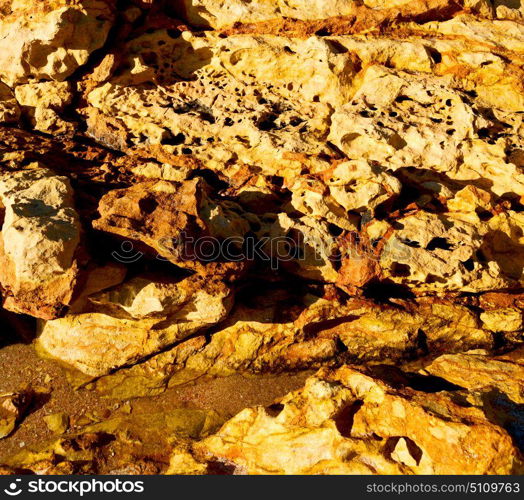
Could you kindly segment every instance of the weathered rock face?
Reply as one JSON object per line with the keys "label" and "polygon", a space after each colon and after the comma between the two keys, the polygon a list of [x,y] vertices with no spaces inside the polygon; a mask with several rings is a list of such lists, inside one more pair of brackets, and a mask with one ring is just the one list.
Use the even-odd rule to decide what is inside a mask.
{"label": "weathered rock face", "polygon": [[470,473],[474,474],[515,473],[522,469],[522,458],[506,431],[493,423],[480,407],[463,407],[452,392],[423,393],[407,387],[395,389],[382,381],[349,367],[344,367],[336,371],[322,371],[307,381],[305,387],[271,406],[246,409],[224,425],[219,432],[203,441],[198,448],[205,457],[220,460],[235,468],[238,473],[261,474],[446,474]]}
{"label": "weathered rock face", "polygon": [[[21,335],[27,350],[17,357],[18,344],[0,348],[1,394],[17,395],[21,386],[51,385],[24,418],[8,407],[0,447],[0,471],[46,473],[268,473],[489,474],[522,472],[522,346],[524,339],[524,11],[520,1],[503,0],[145,0],[0,0],[0,274],[2,341],[7,345]],[[131,401],[155,409],[148,425],[131,408]],[[117,399],[123,411],[109,417],[101,397]],[[259,404],[236,415],[216,435],[208,435],[242,408]],[[56,370],[47,377],[34,373],[43,364]],[[275,406],[265,404],[295,389]],[[322,369],[296,392],[313,370]],[[81,407],[88,421],[73,416]],[[244,401],[232,410],[231,400]]]}
{"label": "weathered rock face", "polygon": [[[299,293],[279,288],[254,292],[240,291],[238,302],[228,318],[211,337],[197,336],[142,362],[91,382],[91,387],[106,395],[119,398],[152,395],[163,392],[166,387],[174,387],[205,376],[229,376],[236,373],[265,374],[308,369],[345,362],[360,363],[398,363],[427,355],[437,355],[442,352],[461,352],[479,348],[491,349],[495,342],[495,334],[483,325],[478,315],[467,307],[450,301],[421,299],[415,302],[399,301],[394,305],[377,306],[373,301],[358,299],[344,300],[330,296],[330,290],[305,290]],[[509,342],[521,337],[520,325],[513,324],[519,328],[511,332],[498,330],[498,334]],[[85,384],[88,379],[73,372],[72,381]],[[481,316],[500,313],[498,308],[484,312]]]}
{"label": "weathered rock face", "polygon": [[44,82],[40,83],[33,83],[17,86],[15,90],[16,99],[31,122],[36,130],[52,134],[64,134],[73,131],[73,125],[60,118],[58,113],[64,111],[64,108],[71,103],[73,97],[70,82]]}
{"label": "weathered rock face", "polygon": [[16,123],[20,116],[20,110],[17,102],[12,92],[9,87],[4,84],[0,84],[0,122],[7,123]]}
{"label": "weathered rock face", "polygon": [[[210,189],[201,178],[181,183],[162,181],[137,184],[127,189],[111,191],[101,199],[98,209],[101,217],[93,223],[95,229],[144,243],[148,247],[150,252],[155,251],[157,256],[168,260],[182,267],[195,268],[205,267],[205,262],[221,261],[228,260],[225,252],[213,251],[213,244],[230,238],[231,246],[238,247],[242,245],[244,235],[251,229],[250,218],[252,223],[259,223],[256,216],[247,214],[243,215],[241,207],[235,203],[214,201],[209,195]],[[230,258],[231,268],[241,267],[240,258],[238,267]],[[209,248],[206,248],[206,239],[210,240]],[[233,255],[239,254],[231,251]]]}
{"label": "weathered rock face", "polygon": [[73,205],[73,195],[69,181],[66,177],[57,176],[51,171],[34,163],[33,168],[14,173],[4,173],[0,180],[0,200],[4,210],[0,247],[1,260],[0,279],[4,297],[4,307],[9,310],[48,319],[59,314],[72,298],[77,272],[77,265],[75,255],[80,239],[80,226],[78,216]]}
{"label": "weathered rock face", "polygon": [[137,277],[112,290],[92,295],[88,298],[87,312],[69,315],[44,323],[37,345],[47,354],[91,376],[104,375],[115,369],[138,361],[191,335],[204,328],[213,326],[225,318],[232,304],[232,291],[223,284],[206,281],[196,276],[177,282],[159,281],[154,278]]}
{"label": "weathered rock face", "polygon": [[62,81],[72,74],[78,67],[86,63],[90,53],[102,46],[106,40],[113,16],[111,0],[53,0],[42,2],[3,0],[0,4],[0,79],[9,85],[24,82],[32,78]]}

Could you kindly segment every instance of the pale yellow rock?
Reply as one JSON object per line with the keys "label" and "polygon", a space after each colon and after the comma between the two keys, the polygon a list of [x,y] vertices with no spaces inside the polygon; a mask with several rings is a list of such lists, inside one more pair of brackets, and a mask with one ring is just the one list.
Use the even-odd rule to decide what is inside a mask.
{"label": "pale yellow rock", "polygon": [[330,234],[327,222],[319,221],[311,217],[304,217],[294,220],[284,213],[280,213],[269,228],[267,242],[264,247],[265,255],[269,256],[277,266],[281,266],[291,272],[307,279],[318,280],[328,282],[336,282],[338,275],[338,271],[330,258],[335,254],[337,247],[334,237]]}
{"label": "pale yellow rock", "polygon": [[488,474],[511,473],[522,467],[521,457],[510,436],[503,428],[493,424],[479,408],[467,408],[453,402],[453,393],[425,393],[407,389],[393,389],[384,382],[346,366],[332,372],[324,370],[307,380],[304,388],[289,394],[274,405],[245,409],[229,421],[215,434],[196,446],[202,456],[221,461],[234,468],[236,473],[253,474],[450,474],[465,473]]}
{"label": "pale yellow rock", "polygon": [[[414,352],[428,353],[457,352],[477,348],[491,348],[493,344],[492,333],[482,329],[478,317],[466,307],[446,301],[436,301],[430,298],[420,300],[418,304],[398,303],[399,307],[379,308],[371,301],[353,299],[346,302],[339,300],[326,300],[312,292],[304,296],[290,296],[288,291],[278,290],[270,292],[260,291],[249,304],[237,304],[228,319],[206,340],[203,336],[192,338],[143,362],[96,380],[91,387],[110,397],[126,398],[160,394],[168,386],[172,387],[189,382],[203,376],[227,376],[237,373],[250,373],[261,374],[316,367],[323,363],[348,358],[354,362],[389,362],[411,357]],[[86,383],[85,378],[73,377],[74,383]],[[294,308],[298,306],[304,310],[297,316]]]}
{"label": "pale yellow rock", "polygon": [[372,211],[381,203],[400,193],[401,183],[386,171],[365,161],[356,160],[339,164],[327,177],[325,183],[313,179],[299,178],[289,187],[292,194],[292,204],[295,209],[303,213],[326,221],[346,230],[355,231],[358,226],[358,218],[348,215],[349,211],[359,212]]}
{"label": "pale yellow rock", "polygon": [[101,376],[115,369],[135,362],[224,319],[228,313],[232,303],[232,292],[226,285],[203,280],[196,275],[177,282],[168,280],[164,281],[137,277],[108,292],[101,292],[90,297],[90,312],[69,315],[43,324],[38,341],[38,347],[44,355],[52,357],[90,376]]}
{"label": "pale yellow rock", "polygon": [[505,355],[493,357],[474,351],[461,354],[447,354],[437,358],[421,371],[439,377],[468,390],[481,393],[489,393],[496,390],[510,398],[513,403],[524,404],[524,351],[522,347]]}
{"label": "pale yellow rock", "polygon": [[[209,26],[216,29],[231,25],[237,22],[252,23],[287,17],[304,20],[322,19],[327,17],[348,15],[353,12],[354,0],[256,0],[252,2],[247,2],[243,0],[183,0],[188,20],[193,24],[199,26]],[[395,4],[401,4],[403,0],[397,0]]]}
{"label": "pale yellow rock", "polygon": [[503,19],[521,20],[524,16],[524,7],[520,0],[494,0],[494,6],[496,10],[496,14],[498,18]]}
{"label": "pale yellow rock", "polygon": [[52,171],[35,164],[25,171],[4,173],[0,178],[0,201],[5,210],[1,234],[2,262],[0,269],[0,281],[4,290],[4,305],[7,309],[44,318],[54,317],[71,300],[77,271],[75,255],[80,239],[80,224],[73,202],[73,194],[69,181],[66,177],[57,176]]}
{"label": "pale yellow rock", "polygon": [[479,319],[481,319],[485,328],[495,332],[515,332],[524,329],[524,319],[522,310],[514,308],[505,308],[501,309],[498,309],[482,312]]}
{"label": "pale yellow rock", "polygon": [[74,126],[70,123],[60,118],[59,114],[64,108],[70,104],[73,98],[72,85],[68,82],[41,82],[16,86],[15,93],[18,102],[22,108],[23,112],[27,115],[36,130],[47,133],[51,133],[62,134],[74,131]]}
{"label": "pale yellow rock", "polygon": [[423,212],[419,212],[399,220],[400,225],[388,240],[380,257],[380,264],[385,274],[396,282],[408,284],[418,290],[440,290],[485,291],[498,288],[516,287],[522,275],[522,251],[516,242],[512,260],[508,258],[509,249],[503,247],[504,243],[511,239],[510,233],[522,224],[521,217],[512,218],[502,215],[493,218],[487,223],[480,222],[477,217],[473,221],[463,220],[451,213],[445,217]]}
{"label": "pale yellow rock", "polygon": [[[351,77],[357,71],[352,54],[334,51],[330,43],[320,38],[303,40],[272,36],[233,36],[223,39],[211,34],[199,38],[185,32],[174,40],[163,30],[130,41],[127,51],[137,55],[129,60],[131,69],[90,92],[87,98],[91,107],[102,113],[100,120],[109,115],[124,125],[132,143],[139,144],[144,136],[150,144],[162,144],[166,151],[182,154],[190,154],[205,162],[208,168],[223,169],[225,164],[231,164],[228,169],[233,173],[239,163],[257,164],[270,174],[284,175],[286,169],[295,171],[301,168],[304,161],[311,162],[319,170],[328,168],[330,163],[317,155],[332,155],[324,140],[328,130],[330,106],[349,97]],[[162,82],[163,91],[140,84],[151,82]],[[96,138],[98,133],[96,122],[91,122],[90,133]],[[151,46],[159,47],[152,59],[147,55]],[[279,105],[285,98],[286,106]],[[253,67],[252,60],[260,63]],[[177,59],[172,54],[181,54]]]}
{"label": "pale yellow rock", "polygon": [[102,0],[46,0],[35,3],[30,1],[9,0],[2,5],[10,14],[0,17],[0,78],[9,85],[26,82],[31,78],[63,81],[79,67],[86,63],[90,54],[104,44],[111,25],[113,16],[107,3]]}
{"label": "pale yellow rock", "polygon": [[480,210],[488,211],[491,207],[491,197],[489,193],[474,186],[467,186],[456,193],[454,197],[448,201],[447,206],[450,211],[463,212],[467,213],[470,212],[474,212]]}
{"label": "pale yellow rock", "polygon": [[66,414],[62,413],[51,414],[43,417],[46,424],[50,430],[52,432],[56,434],[62,434],[68,429],[69,425],[69,418]]}
{"label": "pale yellow rock", "polygon": [[503,148],[522,141],[519,135],[521,117],[514,113],[500,112],[501,121],[509,120],[512,125],[511,139],[502,138],[496,143],[488,138],[478,138],[494,124],[483,118],[452,85],[451,77],[428,77],[421,74],[409,74],[386,69],[381,66],[371,66],[365,73],[352,102],[337,108],[332,116],[330,139],[352,159],[364,158],[370,161],[376,161],[392,170],[412,165],[444,173],[453,179],[469,182],[481,188],[490,188],[493,193],[499,196],[507,193],[524,194],[524,178],[518,168],[508,160]]}
{"label": "pale yellow rock", "polygon": [[15,91],[16,99],[21,106],[36,108],[40,107],[61,110],[70,103],[73,97],[71,82],[41,82],[39,83],[32,83],[16,86]]}
{"label": "pale yellow rock", "polygon": [[22,419],[31,401],[32,393],[27,389],[22,389],[22,391],[0,394],[0,439],[8,437],[15,429],[20,420]]}

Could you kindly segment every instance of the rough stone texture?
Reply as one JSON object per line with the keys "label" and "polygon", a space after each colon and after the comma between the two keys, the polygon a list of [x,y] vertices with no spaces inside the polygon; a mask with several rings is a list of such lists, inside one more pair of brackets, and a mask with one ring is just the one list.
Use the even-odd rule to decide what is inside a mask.
{"label": "rough stone texture", "polygon": [[0,86],[0,122],[5,123],[16,123],[20,116],[20,110],[17,102],[10,88],[2,83]]}
{"label": "rough stone texture", "polygon": [[12,472],[29,471],[36,474],[126,474],[156,474],[160,473],[193,475],[205,473],[208,468],[206,463],[199,462],[191,455],[191,441],[207,435],[222,423],[214,412],[186,409],[176,409],[166,412],[135,410],[129,405],[114,413],[111,417],[102,421],[97,420],[74,430],[60,434],[32,448],[23,449],[9,460],[7,465]]}
{"label": "rough stone texture", "polygon": [[15,90],[16,98],[23,111],[31,122],[36,130],[51,134],[59,134],[70,133],[74,131],[73,125],[60,118],[58,113],[63,111],[66,106],[70,104],[73,98],[73,93],[69,82],[43,82],[41,83],[34,83],[17,86]]}
{"label": "rough stone texture", "polygon": [[62,81],[72,74],[78,67],[86,63],[91,52],[101,47],[104,43],[108,34],[113,16],[111,0],[48,0],[41,2],[10,0],[2,0],[0,6],[0,79],[9,85],[24,82],[32,78]]}
{"label": "rough stone texture", "polygon": [[37,344],[45,353],[92,376],[104,375],[117,368],[136,362],[193,334],[202,329],[216,324],[226,317],[232,302],[232,291],[220,282],[216,283],[203,280],[197,276],[176,282],[145,277],[137,277],[109,291],[91,295],[88,299],[87,312],[73,314],[44,323]]}
{"label": "rough stone texture", "polygon": [[[310,368],[347,361],[361,363],[396,363],[425,355],[437,355],[442,352],[460,352],[478,348],[491,349],[494,343],[493,334],[468,307],[448,301],[437,301],[422,299],[414,303],[400,301],[394,306],[377,307],[372,301],[357,299],[346,301],[332,298],[328,289],[322,297],[318,290],[306,290],[301,295],[284,289],[249,292],[249,300],[242,299],[246,292],[238,292],[239,300],[229,317],[211,337],[197,336],[143,362],[91,382],[91,387],[106,395],[119,398],[152,395],[163,392],[166,387],[174,387],[205,376],[229,376],[236,373],[263,374]],[[521,325],[513,324],[518,328],[502,333],[508,339],[521,336]],[[77,384],[85,384],[88,379],[79,373],[71,373],[71,379]]]}
{"label": "rough stone texture", "polygon": [[492,422],[481,407],[463,407],[450,392],[425,393],[406,387],[397,390],[382,381],[347,366],[332,372],[324,370],[308,380],[304,388],[287,396],[274,405],[244,410],[222,427],[219,432],[197,446],[204,456],[220,460],[235,468],[237,473],[262,474],[446,474],[470,473],[474,474],[517,473],[522,469],[522,458],[506,431]]}
{"label": "rough stone texture", "polygon": [[[522,2],[507,0],[40,0],[0,0],[0,280],[3,308],[1,312],[0,393],[15,396],[23,385],[45,389],[21,419],[14,411],[5,416],[0,447],[0,471],[47,473],[435,473],[522,473],[522,361],[524,293],[524,30]],[[265,409],[267,402],[301,386],[313,369],[323,369],[303,387]],[[195,444],[244,407],[259,404],[232,418],[217,435]],[[43,365],[55,368],[51,375],[35,374]]]}
{"label": "rough stone texture", "polygon": [[0,179],[0,200],[4,211],[0,245],[1,264],[0,269],[0,281],[3,291],[4,307],[9,310],[48,319],[61,313],[63,308],[71,301],[77,273],[77,264],[75,256],[80,239],[80,226],[77,214],[73,206],[72,191],[69,181],[66,177],[57,176],[51,171],[33,163],[32,168],[16,173],[4,173]]}

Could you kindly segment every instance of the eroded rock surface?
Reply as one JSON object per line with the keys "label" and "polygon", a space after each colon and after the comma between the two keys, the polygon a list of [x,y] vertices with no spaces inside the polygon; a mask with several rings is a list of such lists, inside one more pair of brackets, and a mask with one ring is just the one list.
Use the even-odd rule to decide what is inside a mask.
{"label": "eroded rock surface", "polygon": [[55,317],[70,301],[73,293],[77,271],[77,264],[75,256],[80,240],[80,226],[78,216],[74,208],[73,194],[69,180],[65,177],[55,175],[52,171],[42,167],[34,163],[31,168],[15,173],[3,173],[0,182],[0,198],[4,213],[1,237],[1,261],[0,282],[3,289],[4,305],[6,309],[43,318]]}
{"label": "eroded rock surface", "polygon": [[506,431],[492,422],[482,407],[464,407],[452,392],[442,391],[428,394],[408,388],[394,388],[380,380],[349,367],[344,367],[336,371],[323,371],[308,380],[304,388],[288,396],[271,406],[246,409],[224,425],[219,432],[203,441],[197,448],[206,456],[221,460],[243,473],[254,474],[453,474],[468,472],[476,474],[515,473],[522,469],[522,457]]}
{"label": "eroded rock surface", "polygon": [[[9,359],[19,337],[39,353],[39,361],[62,371],[37,377],[23,359],[3,365],[1,471],[47,473],[227,473],[522,474],[524,202],[524,11],[519,2],[496,0],[181,0],[0,0],[0,284],[3,308],[0,359]],[[264,390],[233,410],[227,403],[238,396],[231,380],[276,385],[291,372],[307,384],[267,408]],[[101,409],[80,421],[59,394],[66,387]],[[43,390],[30,407],[20,404],[23,384]],[[216,380],[225,392],[213,400]]]}

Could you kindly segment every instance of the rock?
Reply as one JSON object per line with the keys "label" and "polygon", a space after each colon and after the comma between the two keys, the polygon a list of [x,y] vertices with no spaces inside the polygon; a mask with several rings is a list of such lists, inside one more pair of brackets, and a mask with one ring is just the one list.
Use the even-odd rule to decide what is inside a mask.
{"label": "rock", "polygon": [[23,111],[31,121],[36,130],[47,133],[59,134],[70,133],[74,131],[74,127],[71,123],[60,118],[59,113],[65,110],[63,109],[70,104],[73,98],[73,94],[70,82],[40,82],[16,86],[15,93],[17,100]]}
{"label": "rock", "polygon": [[[434,291],[440,289],[470,291],[486,291],[493,289],[516,288],[521,279],[520,251],[518,248],[514,266],[505,259],[501,243],[506,240],[508,232],[513,231],[507,225],[506,215],[491,219],[487,225],[478,220],[470,221],[455,214],[439,215],[422,212],[397,220],[399,229],[393,230],[382,251],[380,258],[380,265],[385,276],[398,283],[408,284],[412,289]],[[514,223],[517,228],[521,219],[517,217]]]}
{"label": "rock", "polygon": [[4,394],[0,394],[0,439],[6,438],[14,431],[17,424],[24,416],[27,409],[31,402],[31,392],[27,390],[17,392]]}
{"label": "rock", "polygon": [[32,447],[27,447],[7,459],[5,466],[17,471],[25,470],[38,474],[124,474],[128,475],[169,473],[194,474],[207,472],[206,462],[197,462],[191,453],[191,445],[192,441],[205,436],[216,429],[221,421],[215,412],[201,410],[177,408],[164,411],[148,411],[134,406],[130,415],[121,410],[116,411],[103,421],[96,421],[87,425],[79,426],[75,430],[59,436],[55,436]]}
{"label": "rock", "polygon": [[13,173],[4,173],[0,179],[0,201],[4,209],[4,213],[1,237],[1,251],[0,282],[3,289],[4,307],[9,310],[46,319],[57,317],[71,301],[78,270],[76,255],[79,246],[81,229],[77,213],[74,207],[72,190],[68,179],[36,164],[32,164],[28,169]]}
{"label": "rock", "polygon": [[[328,168],[329,164],[317,155],[333,155],[322,139],[328,131],[329,104],[345,101],[349,95],[351,75],[358,71],[355,58],[349,53],[338,52],[320,37],[303,40],[264,36],[241,36],[221,38],[213,34],[198,38],[186,32],[174,39],[161,30],[130,41],[127,50],[137,56],[130,56],[127,63],[131,68],[90,92],[87,98],[91,108],[98,112],[90,122],[89,132],[95,137],[100,137],[98,123],[110,116],[132,143],[137,144],[146,136],[147,142],[179,155],[190,155],[205,163],[207,168],[223,169],[224,164],[241,162],[260,165],[267,173],[280,175],[287,169],[299,169],[303,161]],[[148,82],[162,82],[165,90],[160,94],[156,88],[148,89]],[[153,57],[148,47],[159,47]],[[262,62],[255,67],[251,63],[254,58]],[[220,131],[222,141],[214,139]],[[182,55],[173,60],[173,53]],[[261,83],[262,89],[255,88]]]}
{"label": "rock", "polygon": [[13,93],[7,85],[0,83],[0,123],[15,123],[19,121],[20,115],[20,109]]}
{"label": "rock", "polygon": [[503,308],[505,309],[500,309],[483,312],[480,317],[485,327],[490,330],[496,332],[510,332],[519,331],[524,329],[524,322],[522,310],[513,308]]}
{"label": "rock", "polygon": [[[260,23],[264,21],[273,21],[288,18],[307,21],[342,16],[347,16],[353,19],[366,16],[373,17],[373,9],[386,9],[386,14],[376,17],[382,20],[389,17],[393,18],[401,13],[416,15],[427,10],[449,7],[453,7],[453,2],[443,1],[434,1],[426,2],[402,0],[387,1],[383,0],[366,0],[362,2],[356,2],[352,0],[315,0],[311,1],[303,0],[257,0],[247,3],[240,0],[225,1],[205,0],[183,0],[183,12],[188,22],[196,26],[219,29],[231,25],[243,23]],[[403,10],[402,6],[413,3],[413,7]]]}
{"label": "rock", "polygon": [[[248,217],[244,218],[241,207],[233,203],[225,201],[214,201],[210,196],[210,189],[201,178],[181,183],[162,181],[137,184],[129,188],[111,191],[102,198],[98,209],[101,217],[92,224],[97,229],[143,243],[149,248],[149,253],[156,250],[156,255],[168,260],[182,267],[199,268],[203,263],[217,261],[233,261],[232,256],[229,260],[225,250],[220,246],[220,242],[229,239],[232,247],[241,246],[245,234],[251,229]],[[231,250],[231,254],[238,255],[238,251]]]}
{"label": "rock", "polygon": [[31,78],[63,81],[68,77],[80,66],[84,65],[93,51],[100,48],[106,40],[113,18],[111,8],[112,0],[82,0],[78,2],[70,0],[44,0],[35,5],[33,2],[8,0],[2,4],[2,17],[0,21],[0,78],[9,85],[27,82]]}
{"label": "rock", "polygon": [[259,474],[438,474],[473,473],[484,474],[515,473],[522,468],[522,459],[509,434],[502,428],[491,422],[480,408],[463,406],[455,402],[451,392],[426,393],[406,387],[395,389],[383,381],[356,370],[348,365],[335,371],[323,370],[307,380],[304,388],[288,395],[271,406],[245,409],[227,423],[215,434],[198,444],[197,449],[203,457],[223,462],[234,469],[236,473]]}
{"label": "rock", "polygon": [[218,323],[226,317],[232,304],[232,291],[220,282],[207,281],[196,275],[179,281],[145,277],[137,277],[109,291],[89,296],[85,312],[73,314],[43,324],[38,339],[38,347],[42,353],[93,377],[104,375],[115,369],[137,362],[195,333]]}
{"label": "rock", "polygon": [[[333,113],[330,140],[352,159],[362,158],[387,165],[392,171],[410,164],[444,173],[452,179],[467,181],[481,188],[489,187],[496,196],[512,191],[520,196],[523,191],[523,180],[513,164],[509,163],[500,149],[505,140],[497,142],[483,136],[497,120],[483,122],[482,114],[475,107],[481,105],[481,98],[474,104],[469,97],[451,87],[449,77],[431,77],[421,74],[414,75],[386,69],[381,66],[371,66],[367,70],[352,102],[341,106]],[[490,166],[479,172],[476,166],[479,160]],[[459,171],[458,163],[464,161]]]}
{"label": "rock", "polygon": [[55,434],[62,434],[68,429],[69,425],[69,417],[62,413],[54,413],[56,414],[51,414],[44,417],[44,420],[50,431]]}
{"label": "rock", "polygon": [[[322,295],[319,290],[311,289],[296,293],[284,289],[240,291],[237,304],[225,322],[215,329],[209,337],[195,336],[143,362],[103,377],[91,383],[90,387],[109,397],[125,398],[160,394],[168,388],[183,384],[203,376],[223,377],[237,373],[264,374],[310,369],[325,365],[336,365],[346,361],[363,365],[370,363],[395,363],[444,352],[459,352],[477,348],[492,349],[494,337],[490,331],[482,328],[478,316],[467,307],[442,299],[422,298],[415,302],[399,301],[394,305],[377,306],[373,301],[353,298],[348,300],[334,296],[332,287],[327,287]],[[74,384],[86,384],[86,377],[72,374]],[[251,298],[242,300],[245,295]]]}
{"label": "rock", "polygon": [[447,354],[439,357],[425,367],[422,372],[444,379],[471,392],[488,394],[495,392],[506,395],[514,404],[524,404],[524,349],[520,347],[508,354],[491,357],[482,352],[474,351],[461,354]]}
{"label": "rock", "polygon": [[[7,391],[29,375],[50,388],[34,419],[6,412],[4,433],[21,426],[0,448],[0,470],[7,473],[68,474],[362,473],[391,474],[522,474],[522,346],[524,339],[524,27],[520,2],[509,0],[127,0],[0,0],[0,283],[6,344],[17,338],[30,345],[6,345],[0,352]],[[268,407],[247,408],[216,433],[218,425],[248,404],[263,405],[307,379],[313,369],[323,369],[301,389]],[[33,363],[33,342],[43,360]],[[71,401],[65,380],[78,391]]]}

